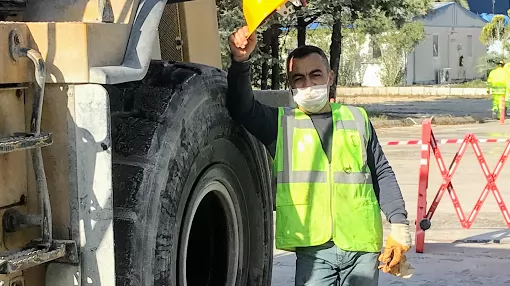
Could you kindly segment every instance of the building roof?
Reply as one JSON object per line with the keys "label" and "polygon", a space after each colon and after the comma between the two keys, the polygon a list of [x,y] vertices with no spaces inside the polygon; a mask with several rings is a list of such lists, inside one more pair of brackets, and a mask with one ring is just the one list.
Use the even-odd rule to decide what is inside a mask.
{"label": "building roof", "polygon": [[434,18],[441,14],[445,10],[451,7],[455,7],[464,13],[465,15],[474,20],[480,21],[480,24],[487,23],[487,20],[479,15],[465,8],[456,2],[435,2],[431,4],[431,8],[427,11],[426,15],[421,15],[414,17],[414,20],[427,19],[427,21],[434,23]]}
{"label": "building roof", "polygon": [[436,2],[432,4],[431,10],[435,10],[443,8],[450,5],[455,4],[455,2]]}

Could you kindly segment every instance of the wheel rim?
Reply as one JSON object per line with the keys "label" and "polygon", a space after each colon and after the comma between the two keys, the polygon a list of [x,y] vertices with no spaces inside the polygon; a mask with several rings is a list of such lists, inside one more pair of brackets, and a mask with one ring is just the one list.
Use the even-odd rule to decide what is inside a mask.
{"label": "wheel rim", "polygon": [[242,255],[242,250],[239,231],[242,227],[242,223],[238,218],[240,217],[239,210],[234,202],[235,198],[231,186],[213,178],[203,184],[199,188],[195,188],[184,222],[179,249],[179,284],[185,286],[225,285],[230,286],[236,284],[238,266]]}

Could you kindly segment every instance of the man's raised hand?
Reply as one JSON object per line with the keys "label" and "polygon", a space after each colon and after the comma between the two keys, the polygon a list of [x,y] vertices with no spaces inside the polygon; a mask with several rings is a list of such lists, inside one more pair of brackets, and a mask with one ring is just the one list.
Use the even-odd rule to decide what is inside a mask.
{"label": "man's raised hand", "polygon": [[242,62],[248,60],[250,55],[254,51],[256,44],[256,35],[254,31],[249,37],[248,27],[246,26],[239,29],[235,32],[229,36],[229,44],[232,55],[234,60],[238,62]]}

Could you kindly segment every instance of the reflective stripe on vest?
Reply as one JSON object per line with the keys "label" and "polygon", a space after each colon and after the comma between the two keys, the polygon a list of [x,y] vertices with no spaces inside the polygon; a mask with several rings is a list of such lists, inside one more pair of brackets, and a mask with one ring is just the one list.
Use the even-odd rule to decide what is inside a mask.
{"label": "reflective stripe on vest", "polygon": [[487,81],[487,86],[490,90],[491,88],[491,93],[494,95],[499,95],[506,94],[507,90],[507,84],[509,81],[509,75],[507,71],[503,68],[499,67],[489,72],[489,77]]}
{"label": "reflective stripe on vest", "polygon": [[331,164],[322,148],[321,140],[310,118],[301,111],[290,108],[279,108],[278,123],[278,135],[274,169],[277,177],[276,212],[276,228],[275,239],[277,249],[293,250],[297,247],[319,245],[331,240],[341,249],[352,251],[379,252],[382,246],[382,224],[379,205],[373,189],[371,174],[367,165],[368,119],[363,109],[332,103],[332,123],[334,127],[332,137]]}

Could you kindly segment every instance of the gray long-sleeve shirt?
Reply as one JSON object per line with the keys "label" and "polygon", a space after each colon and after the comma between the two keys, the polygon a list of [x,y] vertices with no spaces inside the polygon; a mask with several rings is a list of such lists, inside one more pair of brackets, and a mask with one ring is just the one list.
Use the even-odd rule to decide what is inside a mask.
{"label": "gray long-sleeve shirt", "polygon": [[[274,154],[275,143],[277,139],[278,109],[262,104],[254,99],[251,83],[251,70],[249,62],[237,62],[233,60],[228,75],[227,105],[232,118],[242,125],[268,148],[271,154]],[[388,161],[385,156],[371,122],[368,129],[371,134],[367,147],[367,163],[372,175],[375,193],[381,209],[390,223],[407,223],[407,214],[404,201],[394,173]],[[332,132],[333,125],[331,112],[320,114],[314,114],[310,116],[321,140],[322,145],[329,159],[331,158]]]}

